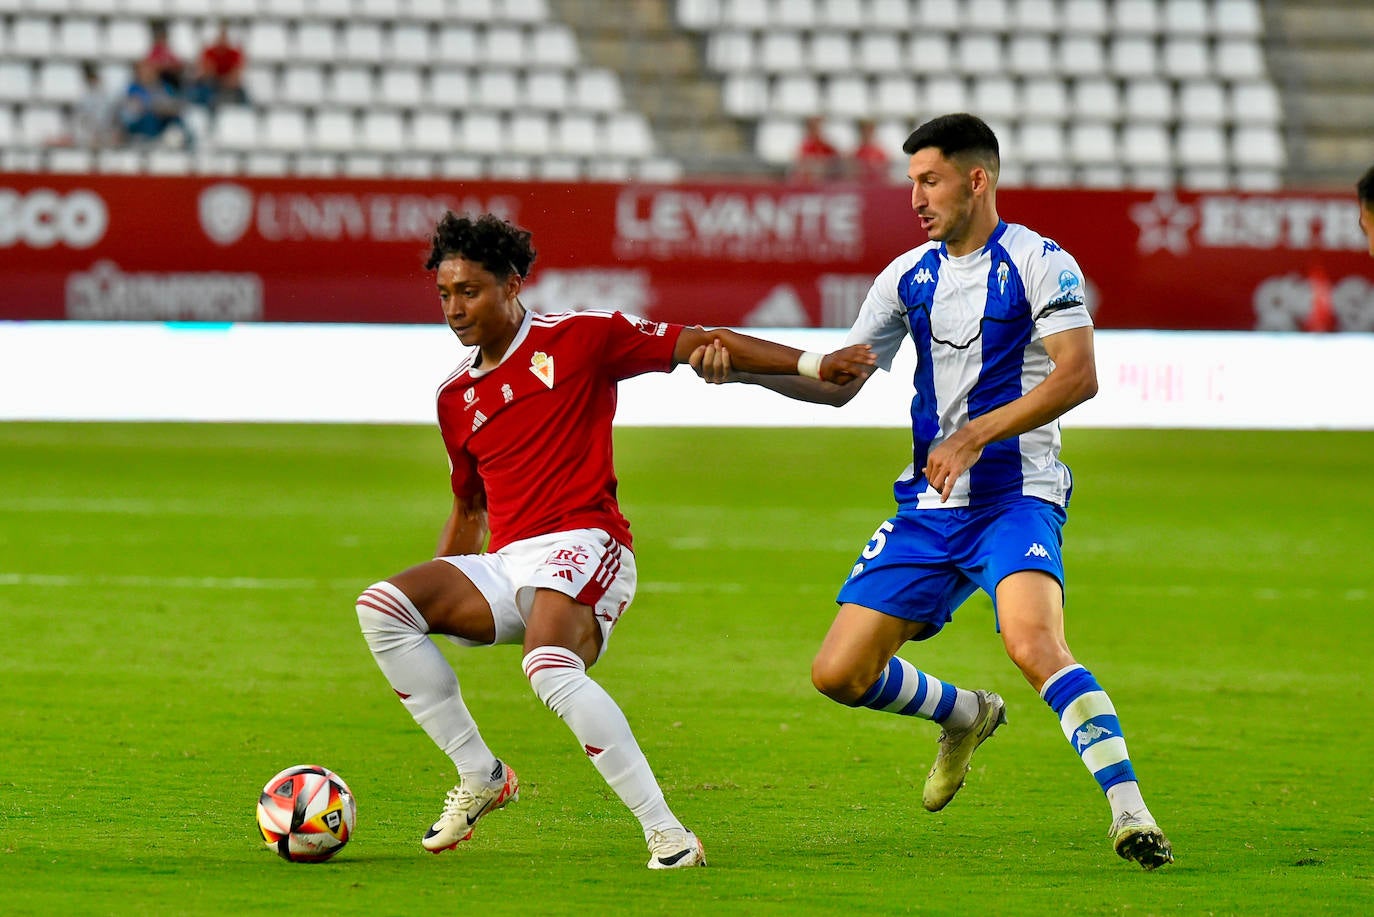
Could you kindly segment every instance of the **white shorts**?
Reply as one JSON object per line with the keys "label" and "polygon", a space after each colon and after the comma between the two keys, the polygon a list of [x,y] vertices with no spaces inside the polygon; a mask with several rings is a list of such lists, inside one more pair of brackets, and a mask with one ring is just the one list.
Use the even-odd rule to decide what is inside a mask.
{"label": "white shorts", "polygon": [[[536,589],[545,588],[564,593],[580,603],[591,606],[601,629],[601,653],[605,652],[613,628],[634,597],[637,584],[637,571],[633,552],[599,529],[581,529],[550,534],[511,543],[494,553],[438,557],[465,573],[489,603],[495,624],[495,644],[522,644]],[[452,635],[449,639],[467,646],[485,645]]]}

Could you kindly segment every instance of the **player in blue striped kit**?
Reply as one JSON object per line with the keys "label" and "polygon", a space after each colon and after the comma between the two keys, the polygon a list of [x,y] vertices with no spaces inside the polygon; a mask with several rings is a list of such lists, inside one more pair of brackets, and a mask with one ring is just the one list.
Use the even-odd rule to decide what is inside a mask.
{"label": "player in blue striped kit", "polygon": [[[954,113],[920,125],[902,147],[909,156],[913,208],[930,241],[898,257],[876,278],[845,343],[869,343],[885,370],[907,337],[918,352],[912,403],[913,460],[893,486],[899,511],[877,529],[838,594],[839,611],[813,663],[812,680],[821,693],[844,704],[933,720],[943,726],[937,757],[923,790],[924,806],[938,812],[961,789],[974,750],[1006,721],[1004,700],[994,693],[957,687],[927,674],[896,654],[905,643],[932,638],[979,587],[992,597],[1006,652],[1059,719],[1064,734],[1105,793],[1113,812],[1110,833],[1117,854],[1149,870],[1173,861],[1171,847],[1142,798],[1115,709],[1094,676],[1071,656],[1064,634],[1061,534],[1073,481],[1060,457],[1059,417],[1097,392],[1091,317],[1086,307],[1083,276],[1075,260],[1051,240],[999,218],[994,200],[1000,153],[994,133],[975,116]],[[798,377],[759,377],[731,371],[728,350],[712,344],[693,355],[692,365],[708,382],[748,381],[804,401],[841,405],[853,398],[865,379],[841,386]]]}

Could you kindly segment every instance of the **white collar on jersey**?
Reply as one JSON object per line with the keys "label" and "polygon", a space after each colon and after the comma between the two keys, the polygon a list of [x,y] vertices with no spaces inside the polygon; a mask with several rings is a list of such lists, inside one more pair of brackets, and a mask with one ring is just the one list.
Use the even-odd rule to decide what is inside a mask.
{"label": "white collar on jersey", "polygon": [[[522,304],[525,311],[520,327],[508,348],[496,365],[489,367],[479,368],[475,365],[469,369],[470,376],[477,378],[483,376],[503,364],[510,354],[516,351],[528,335],[531,324],[533,312]],[[480,351],[479,349],[476,359],[480,359]]]}

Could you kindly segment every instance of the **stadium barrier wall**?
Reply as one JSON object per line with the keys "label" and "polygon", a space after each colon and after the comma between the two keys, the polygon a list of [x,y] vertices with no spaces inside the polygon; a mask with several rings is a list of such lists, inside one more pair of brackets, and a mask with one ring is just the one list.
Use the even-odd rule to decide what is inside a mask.
{"label": "stadium barrier wall", "polygon": [[[898,254],[924,241],[913,218],[906,186],[489,182],[0,174],[0,319],[427,323],[437,318],[431,280],[422,267],[435,221],[446,211],[494,213],[532,230],[539,257],[524,296],[531,307],[547,312],[584,308],[617,309],[656,320],[747,327],[849,327],[873,277]],[[1353,194],[1006,189],[999,192],[999,210],[1007,220],[1026,223],[1072,253],[1085,273],[1088,301],[1099,329],[1374,331],[1374,265],[1366,256]]]}
{"label": "stadium barrier wall", "polygon": [[[213,324],[0,321],[0,420],[434,423],[434,393],[458,362],[461,347],[444,325],[275,324],[271,323]],[[1103,331],[1095,335],[1100,394],[1065,416],[1067,426],[1292,429],[1374,429],[1374,334]],[[644,426],[769,426],[906,427],[915,354],[905,346],[889,372],[879,372],[850,404],[840,409],[792,401],[752,385],[708,386],[684,368],[629,379],[620,386],[618,424]],[[842,345],[844,329],[741,329],[803,349],[826,352]]]}

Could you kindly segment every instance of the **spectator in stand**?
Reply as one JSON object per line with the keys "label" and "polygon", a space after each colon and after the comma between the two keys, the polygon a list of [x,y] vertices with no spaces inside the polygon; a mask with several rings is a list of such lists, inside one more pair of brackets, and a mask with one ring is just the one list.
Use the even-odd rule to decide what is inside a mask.
{"label": "spectator in stand", "polygon": [[222,104],[247,105],[248,99],[243,83],[245,56],[242,48],[231,40],[228,23],[221,20],[214,40],[202,49],[197,65],[194,83],[191,90],[191,100],[214,111]]}
{"label": "spectator in stand", "polygon": [[1374,166],[1371,166],[1360,179],[1356,187],[1360,211],[1359,225],[1369,245],[1369,255],[1374,258]]}
{"label": "spectator in stand", "polygon": [[81,64],[85,89],[72,108],[71,141],[76,147],[94,148],[116,146],[122,141],[117,115],[119,108],[116,97],[104,87],[96,64],[88,61]]}
{"label": "spectator in stand", "polygon": [[858,122],[859,143],[851,154],[849,162],[851,177],[862,183],[882,183],[890,180],[890,162],[889,157],[875,137],[876,125],[873,120],[865,119]]}
{"label": "spectator in stand", "polygon": [[183,102],[160,77],[155,62],[145,58],[134,65],[134,77],[129,86],[123,102],[120,119],[124,132],[131,142],[146,143],[164,139],[170,129],[175,129],[182,134],[182,145],[189,147],[193,145],[193,136],[181,116]]}
{"label": "spectator in stand", "polygon": [[791,175],[794,181],[809,183],[829,181],[839,177],[843,166],[843,161],[839,151],[824,135],[823,119],[818,116],[806,119],[804,135],[799,145]]}
{"label": "spectator in stand", "polygon": [[168,22],[159,19],[149,21],[150,37],[150,47],[141,62],[150,66],[158,78],[166,85],[169,92],[179,94],[185,90],[185,62],[171,49]]}

